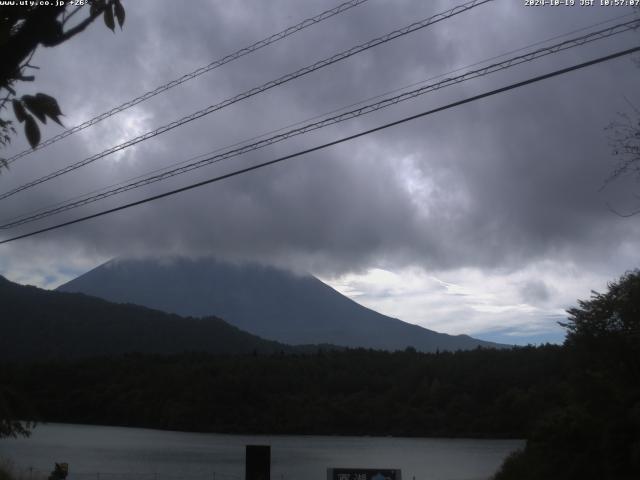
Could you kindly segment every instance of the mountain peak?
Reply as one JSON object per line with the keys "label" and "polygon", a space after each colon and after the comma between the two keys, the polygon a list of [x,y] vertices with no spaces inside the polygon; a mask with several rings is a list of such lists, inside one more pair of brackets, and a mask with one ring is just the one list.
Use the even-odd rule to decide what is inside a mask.
{"label": "mountain peak", "polygon": [[465,335],[453,336],[439,333],[386,316],[367,308],[344,296],[312,275],[299,274],[279,268],[255,263],[232,263],[211,258],[168,257],[160,259],[150,258],[115,259],[59,287],[61,291],[84,293],[117,302],[133,303],[184,316],[202,317],[215,315],[242,329],[265,338],[291,344],[313,344],[324,343],[344,346],[396,350],[412,346],[421,351],[470,349],[480,346],[496,348],[500,345],[481,341]]}

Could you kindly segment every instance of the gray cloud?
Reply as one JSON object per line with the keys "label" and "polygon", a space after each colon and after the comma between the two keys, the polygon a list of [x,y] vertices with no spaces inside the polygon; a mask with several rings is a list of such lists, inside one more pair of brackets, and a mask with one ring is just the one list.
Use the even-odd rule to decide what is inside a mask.
{"label": "gray cloud", "polygon": [[520,293],[524,302],[534,304],[547,302],[551,296],[550,288],[542,281],[538,280],[530,280],[521,285],[520,289]]}
{"label": "gray cloud", "polygon": [[[636,220],[623,221],[608,211],[604,202],[618,199],[616,189],[597,190],[613,165],[603,129],[626,104],[624,95],[634,99],[639,69],[625,58],[449,111],[292,161],[184,194],[2,248],[2,269],[16,269],[18,252],[46,251],[60,259],[82,256],[77,268],[93,260],[139,252],[164,252],[257,258],[295,266],[331,276],[381,265],[388,268],[414,265],[429,269],[475,268],[508,271],[548,259],[580,265],[609,276],[634,266],[639,226]],[[253,98],[1,203],[0,215],[5,218],[164,166],[419,80],[622,13],[605,8],[527,9],[518,2],[495,2]],[[35,60],[40,67],[37,84],[27,88],[56,95],[73,124],[328,7],[327,2],[279,2],[190,2],[188,7],[174,2],[128,2],[126,29],[114,35],[99,24],[65,46],[39,52]],[[214,72],[22,160],[0,178],[3,191],[119,142],[375,36],[453,6],[452,2],[372,2]],[[445,90],[371,116],[283,143],[226,163],[207,168],[38,224],[43,226],[285,154],[534,75],[626,47],[639,38],[633,33]],[[532,286],[525,295],[545,297]],[[15,152],[25,144],[17,138]]]}

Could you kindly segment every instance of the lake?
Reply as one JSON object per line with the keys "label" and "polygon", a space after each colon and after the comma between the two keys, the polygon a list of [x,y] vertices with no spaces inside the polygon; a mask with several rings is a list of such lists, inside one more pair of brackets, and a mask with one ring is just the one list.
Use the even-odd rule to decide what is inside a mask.
{"label": "lake", "polygon": [[131,428],[60,424],[40,424],[29,439],[0,439],[0,459],[9,459],[24,480],[40,480],[52,470],[54,462],[68,462],[70,480],[244,480],[244,445],[271,445],[272,467],[271,480],[326,480],[327,467],[400,468],[403,480],[464,480],[487,479],[495,472],[508,454],[524,445],[524,441],[514,440],[437,439],[383,437],[283,436],[207,434]]}

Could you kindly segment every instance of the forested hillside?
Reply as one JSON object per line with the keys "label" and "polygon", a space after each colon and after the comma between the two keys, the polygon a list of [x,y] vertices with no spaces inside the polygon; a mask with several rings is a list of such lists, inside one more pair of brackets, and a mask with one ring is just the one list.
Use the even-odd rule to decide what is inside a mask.
{"label": "forested hillside", "polygon": [[[569,310],[565,345],[428,353],[420,353],[411,348],[395,352],[358,349],[340,351],[317,347],[305,353],[285,349],[263,353],[255,349],[242,355],[213,355],[209,353],[184,353],[173,355],[133,354],[72,360],[4,361],[0,366],[0,387],[15,393],[6,418],[218,432],[424,436],[503,437],[527,438],[526,448],[509,458],[495,479],[630,480],[640,476],[640,271],[636,270],[609,285],[609,292],[596,294]],[[65,317],[65,303],[50,303],[60,319]],[[54,318],[52,313],[42,312],[43,317]]]}
{"label": "forested hillside", "polygon": [[115,304],[87,295],[47,291],[34,287],[18,285],[0,277],[0,301],[2,313],[0,320],[0,360],[25,360],[71,358],[106,355],[115,355],[134,352],[171,354],[189,351],[198,351],[214,353],[231,353],[295,351],[291,347],[246,333],[218,318],[210,317],[201,319],[185,318],[135,305]]}

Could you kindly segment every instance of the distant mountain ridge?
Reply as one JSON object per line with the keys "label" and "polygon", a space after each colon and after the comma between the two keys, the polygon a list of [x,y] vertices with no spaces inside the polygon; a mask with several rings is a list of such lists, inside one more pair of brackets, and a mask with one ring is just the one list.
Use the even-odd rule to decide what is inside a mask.
{"label": "distant mountain ridge", "polygon": [[[202,319],[186,318],[136,305],[111,303],[105,300],[81,294],[50,291],[14,283],[0,276],[0,360],[21,361],[40,361],[118,355],[129,353],[170,354],[189,352],[205,352],[213,354],[261,354],[305,352],[306,348],[295,348],[272,341],[268,341],[242,331],[218,318],[210,316]],[[311,351],[316,351],[318,347],[307,347]]]}
{"label": "distant mountain ridge", "polygon": [[299,275],[285,270],[253,263],[235,264],[208,258],[197,260],[179,257],[167,259],[119,259],[110,261],[59,287],[57,291],[85,293],[115,302],[132,303],[185,316],[200,317],[214,315],[225,320],[241,329],[264,338],[290,344],[333,344],[338,346],[398,350],[411,346],[421,351],[472,349],[478,347],[505,347],[498,344],[478,340],[466,335],[453,336],[436,332],[386,316],[362,306],[341,294],[311,275]]}

